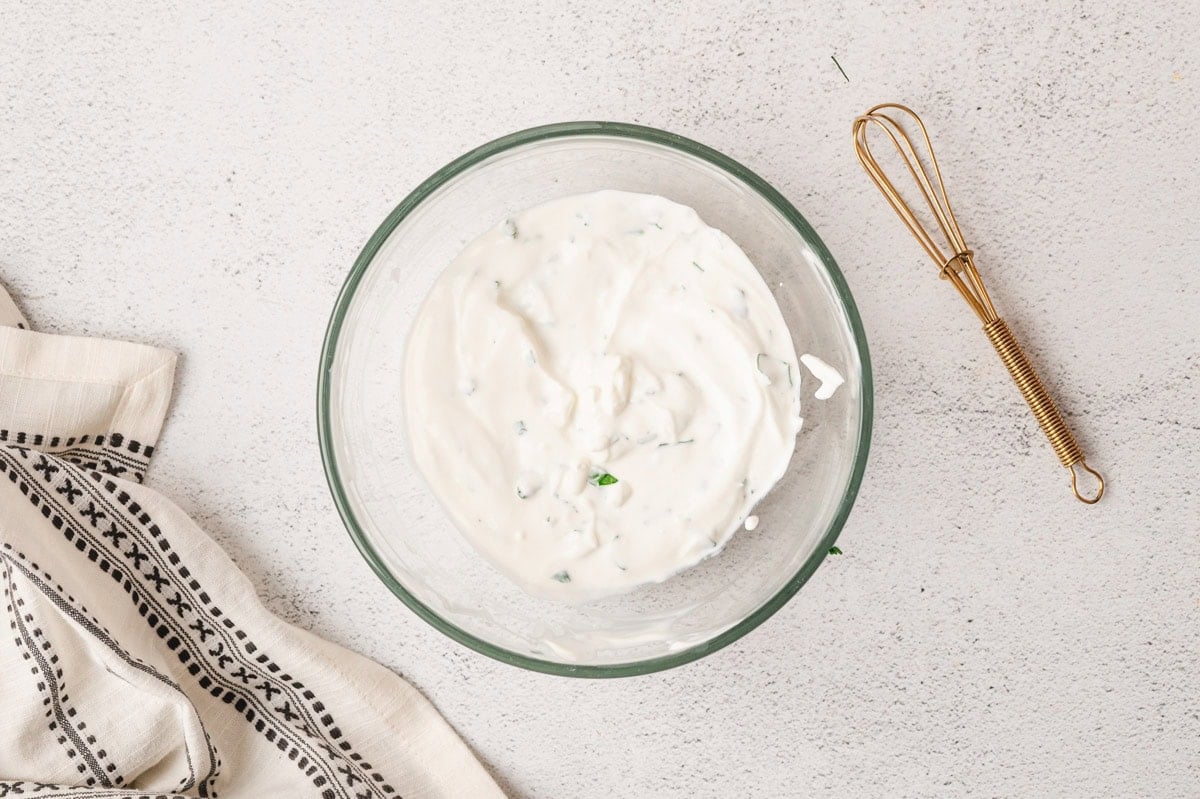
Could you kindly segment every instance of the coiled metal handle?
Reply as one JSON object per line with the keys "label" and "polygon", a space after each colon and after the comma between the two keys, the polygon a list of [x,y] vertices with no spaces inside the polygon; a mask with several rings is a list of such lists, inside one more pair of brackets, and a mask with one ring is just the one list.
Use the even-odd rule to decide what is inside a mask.
{"label": "coiled metal handle", "polygon": [[[983,329],[1034,415],[1062,465],[1071,471],[1072,489],[1079,501],[1094,505],[1104,494],[1104,481],[1102,476],[1087,465],[1082,451],[1032,365],[1004,320],[997,318],[985,324]],[[1098,488],[1094,496],[1088,497],[1080,492],[1075,469],[1077,465],[1083,470],[1094,476],[1098,483]]]}

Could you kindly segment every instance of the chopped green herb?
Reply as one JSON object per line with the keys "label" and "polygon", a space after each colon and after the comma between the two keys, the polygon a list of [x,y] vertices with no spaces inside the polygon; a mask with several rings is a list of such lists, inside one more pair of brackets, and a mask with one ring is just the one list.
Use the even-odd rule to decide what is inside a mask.
{"label": "chopped green herb", "polygon": [[659,447],[663,447],[686,444],[694,443],[694,438],[690,438],[692,439],[680,440],[673,442],[662,442],[657,445]]}
{"label": "chopped green herb", "polygon": [[526,426],[523,420],[518,420],[514,425],[514,430],[515,434],[519,436],[525,434],[527,430]]}
{"label": "chopped green herb", "polygon": [[763,374],[765,376],[766,374],[761,365],[762,358],[766,357],[766,353],[758,353],[755,360],[756,370]]}
{"label": "chopped green herb", "polygon": [[512,239],[516,239],[518,236],[518,229],[515,223],[512,219],[507,219],[503,224],[502,228],[503,234]]}
{"label": "chopped green herb", "polygon": [[652,222],[653,226],[658,229],[661,230],[663,229],[662,225],[656,222]]}
{"label": "chopped green herb", "polygon": [[570,576],[568,572],[564,570],[565,571],[560,571],[551,576],[551,579],[561,583],[569,583],[571,580]]}
{"label": "chopped green herb", "polygon": [[700,271],[702,272],[706,271],[694,260],[691,262],[694,267]]}
{"label": "chopped green herb", "polygon": [[619,482],[617,478],[611,474],[606,472],[603,472],[590,476],[589,481],[598,486],[606,486],[615,484]]}
{"label": "chopped green herb", "polygon": [[831,555],[839,555],[843,554],[842,550],[838,546],[834,546],[829,549],[828,554]]}
{"label": "chopped green herb", "polygon": [[786,363],[789,385],[789,387],[794,387],[795,383],[793,378],[792,365],[790,363]]}
{"label": "chopped green herb", "polygon": [[527,499],[529,495],[523,492],[522,488],[519,485],[516,489],[516,494],[519,498],[523,499]]}

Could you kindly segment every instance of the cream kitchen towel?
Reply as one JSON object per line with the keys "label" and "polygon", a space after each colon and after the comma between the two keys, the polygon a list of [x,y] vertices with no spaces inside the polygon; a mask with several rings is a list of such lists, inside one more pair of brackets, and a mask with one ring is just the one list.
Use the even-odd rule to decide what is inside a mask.
{"label": "cream kitchen towel", "polygon": [[500,790],[425,698],[387,669],[281,621],[263,607],[249,582],[214,542],[171,502],[142,484],[168,405],[176,356],[166,351],[136,344],[32,333],[6,293],[0,291],[0,634],[0,797],[316,797],[325,798],[500,797]]}

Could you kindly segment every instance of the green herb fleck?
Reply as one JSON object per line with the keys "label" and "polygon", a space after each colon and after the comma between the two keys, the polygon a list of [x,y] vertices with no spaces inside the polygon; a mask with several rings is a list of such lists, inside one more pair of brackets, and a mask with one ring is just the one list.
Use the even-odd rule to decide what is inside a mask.
{"label": "green herb fleck", "polygon": [[523,492],[522,488],[519,485],[516,489],[516,495],[521,499],[527,499],[529,495]]}
{"label": "green herb fleck", "polygon": [[843,554],[842,550],[838,546],[834,546],[829,549],[828,554],[831,555],[839,555]]}
{"label": "green herb fleck", "polygon": [[690,438],[692,439],[680,440],[673,442],[662,442],[657,445],[659,447],[663,447],[694,443],[694,438]]}
{"label": "green herb fleck", "polygon": [[607,486],[615,484],[619,482],[617,478],[611,474],[606,472],[595,472],[589,477],[589,481],[594,485],[601,486]]}
{"label": "green herb fleck", "polygon": [[508,219],[503,223],[502,230],[504,235],[512,239],[516,239],[518,236],[518,229],[515,223],[512,219]]}
{"label": "green herb fleck", "polygon": [[694,260],[691,263],[695,268],[702,272],[706,271]]}
{"label": "green herb fleck", "polygon": [[527,428],[523,420],[518,420],[514,425],[514,431],[517,436],[523,435],[527,432]]}
{"label": "green herb fleck", "polygon": [[761,365],[761,359],[767,355],[764,353],[758,353],[756,356],[756,362],[755,360],[756,370],[765,376],[766,374]]}
{"label": "green herb fleck", "polygon": [[786,363],[788,377],[789,383],[789,387],[794,387],[795,383],[793,378],[792,365],[790,363]]}
{"label": "green herb fleck", "polygon": [[551,576],[551,579],[561,583],[568,583],[571,581],[571,577],[567,571],[563,570],[558,572]]}
{"label": "green herb fleck", "polygon": [[662,225],[656,222],[653,222],[652,225],[659,230],[663,230],[663,229]]}

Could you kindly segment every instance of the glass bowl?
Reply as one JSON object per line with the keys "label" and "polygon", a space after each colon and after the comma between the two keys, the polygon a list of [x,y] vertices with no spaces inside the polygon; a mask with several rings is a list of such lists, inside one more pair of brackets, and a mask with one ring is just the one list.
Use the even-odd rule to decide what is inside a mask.
{"label": "glass bowl", "polygon": [[[706,146],[664,131],[619,123],[580,122],[543,126],[508,135],[461,156],[421,184],[383,221],[353,266],[333,309],[321,358],[318,393],[320,443],[327,477],[338,509],[358,549],[384,583],[418,615],[455,640],[496,659],[530,669],[562,675],[606,677],[648,673],[692,661],[735,641],[779,609],[814,574],[850,513],[865,468],[872,418],[871,372],[863,328],[844,279],[819,237],[786,199],[753,172]],[[506,216],[557,197],[602,189],[656,194],[691,207],[741,246],[770,286],[793,335],[796,353],[813,353],[839,370],[847,380],[829,401],[811,398],[816,381],[805,373],[802,388],[803,425],[787,474],[754,510],[761,520],[756,531],[737,531],[722,553],[672,578],[617,597],[577,606],[531,597],[493,568],[456,530],[411,461],[402,412],[404,396],[402,361],[407,335],[419,307],[439,273],[468,242]]]}

